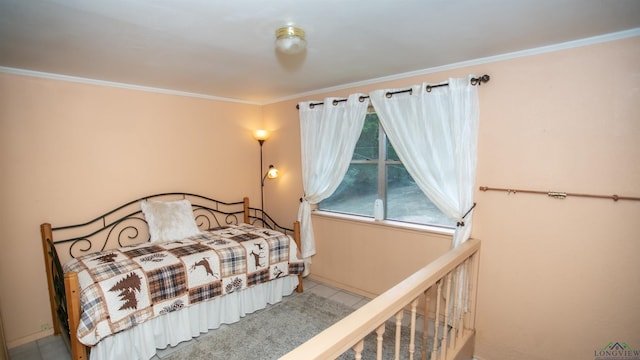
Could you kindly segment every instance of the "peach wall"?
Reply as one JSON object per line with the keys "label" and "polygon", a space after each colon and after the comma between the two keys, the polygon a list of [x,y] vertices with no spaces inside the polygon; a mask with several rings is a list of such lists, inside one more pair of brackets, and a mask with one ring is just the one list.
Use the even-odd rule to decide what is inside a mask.
{"label": "peach wall", "polygon": [[[612,341],[623,341],[635,348],[640,348],[640,269],[639,202],[576,198],[560,200],[541,195],[512,194],[477,191],[473,235],[482,241],[477,323],[476,357],[483,360],[518,359],[594,359],[593,352]],[[296,178],[294,187],[273,187],[268,196],[299,196],[301,192],[298,119],[295,104],[300,101],[387,88],[400,88],[423,82],[439,82],[449,77],[489,73],[493,79],[480,88],[480,123],[477,186],[481,186],[640,196],[640,64],[640,37],[501,61],[338,91],[265,106],[263,118],[287,140],[274,146],[278,161],[287,164]],[[424,235],[419,246],[404,232],[376,232],[375,239],[367,240],[372,230],[357,223],[340,223],[315,216],[314,222],[318,253],[313,260],[312,275],[360,292],[376,294],[392,285],[396,276],[379,276],[392,271],[396,264],[380,262],[388,245],[411,244],[411,251],[422,252],[425,263],[443,250],[442,239]],[[273,210],[282,217],[295,216],[298,203],[292,198]],[[348,268],[347,275],[334,271],[332,267]],[[345,265],[345,253],[354,255]],[[371,269],[371,259],[378,267],[378,272]]]}
{"label": "peach wall", "polygon": [[301,175],[300,132],[298,121],[298,112],[295,107],[296,102],[290,101],[271,105],[263,106],[263,127],[271,132],[271,137],[264,144],[264,158],[265,164],[274,164],[279,170],[279,177],[274,181],[266,181],[265,186],[265,210],[275,216],[276,220],[282,224],[286,224],[297,217],[299,198],[303,195]]}
{"label": "peach wall", "polygon": [[382,293],[412,274],[450,249],[451,236],[446,234],[427,233],[409,229],[402,229],[373,222],[355,222],[324,215],[313,215],[314,234],[317,238],[317,255],[313,257],[312,270],[312,277],[321,281],[365,296],[374,297]]}
{"label": "peach wall", "polygon": [[241,200],[243,196],[250,196],[254,205],[259,206],[259,146],[250,133],[261,124],[261,106],[224,102],[66,82],[0,73],[0,167],[2,174],[0,226],[0,299],[8,344],[12,347],[45,335],[42,330],[51,324],[39,231],[39,224],[45,221],[60,225],[89,220],[105,211],[132,199],[159,192],[184,191],[207,195],[226,201]]}
{"label": "peach wall", "polygon": [[[637,219],[640,214],[640,202],[603,200],[572,197],[562,200],[537,195],[478,192],[475,197],[479,204],[474,224],[473,236],[483,240],[482,249],[476,355],[483,359],[594,359],[594,351],[613,341],[623,341],[635,348],[640,348],[640,262],[636,261],[640,250]],[[481,121],[477,184],[485,186],[561,191],[592,194],[640,196],[640,117],[640,37],[490,64],[487,69],[494,79],[481,92]]]}

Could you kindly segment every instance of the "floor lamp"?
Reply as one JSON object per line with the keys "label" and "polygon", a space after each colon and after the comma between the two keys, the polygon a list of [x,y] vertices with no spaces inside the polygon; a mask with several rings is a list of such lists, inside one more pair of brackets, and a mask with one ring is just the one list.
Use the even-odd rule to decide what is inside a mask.
{"label": "floor lamp", "polygon": [[270,179],[278,177],[278,170],[272,165],[268,165],[268,170],[264,173],[263,166],[263,145],[265,141],[269,138],[269,132],[265,130],[255,130],[253,135],[256,140],[258,140],[260,148],[260,165],[261,187],[261,216],[264,224],[264,184],[266,179],[269,178]]}

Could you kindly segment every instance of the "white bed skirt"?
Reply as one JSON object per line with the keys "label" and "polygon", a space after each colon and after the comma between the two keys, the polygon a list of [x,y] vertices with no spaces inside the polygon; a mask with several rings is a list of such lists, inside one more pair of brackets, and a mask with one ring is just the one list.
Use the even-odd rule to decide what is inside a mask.
{"label": "white bed skirt", "polygon": [[163,349],[169,346],[175,346],[181,342],[190,340],[211,329],[215,329],[224,324],[230,324],[238,321],[247,314],[254,312],[267,306],[281,301],[283,297],[291,294],[298,284],[298,276],[291,275],[286,277],[263,283],[247,289],[193,305],[179,311],[172,312],[137,325],[132,328],[103,339],[95,346],[91,348],[90,360],[147,360],[154,356],[157,348]]}

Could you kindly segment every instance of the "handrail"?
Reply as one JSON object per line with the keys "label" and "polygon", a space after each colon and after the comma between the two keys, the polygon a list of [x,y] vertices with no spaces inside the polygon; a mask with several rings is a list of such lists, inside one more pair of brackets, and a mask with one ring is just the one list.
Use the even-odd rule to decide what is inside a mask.
{"label": "handrail", "polygon": [[318,360],[335,359],[356,344],[388,319],[396,314],[408,304],[470,257],[480,249],[480,240],[470,239],[458,247],[446,253],[354,312],[298,347],[280,358],[280,360],[314,359]]}

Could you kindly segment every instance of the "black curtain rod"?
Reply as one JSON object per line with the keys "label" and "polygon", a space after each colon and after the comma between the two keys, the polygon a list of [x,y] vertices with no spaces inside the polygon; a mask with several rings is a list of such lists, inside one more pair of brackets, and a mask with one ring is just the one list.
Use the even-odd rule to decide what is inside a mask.
{"label": "black curtain rod", "polygon": [[[469,81],[473,86],[488,82],[490,79],[489,75],[485,74],[477,78],[473,78]],[[407,92],[412,93],[412,89],[410,87],[409,89],[392,92],[388,92],[384,95],[388,98],[391,98],[394,94],[407,93]],[[447,83],[441,83],[443,84],[431,85],[426,85],[426,91],[430,93],[433,88],[441,87],[450,85]],[[347,101],[347,99],[336,99],[331,102],[334,106],[341,102]],[[317,103],[310,103],[308,107],[313,108],[317,105],[324,105],[324,102],[319,102]],[[362,102],[369,98],[369,96],[364,95],[359,97],[359,101]],[[295,109],[299,109],[299,104],[297,104]]]}

